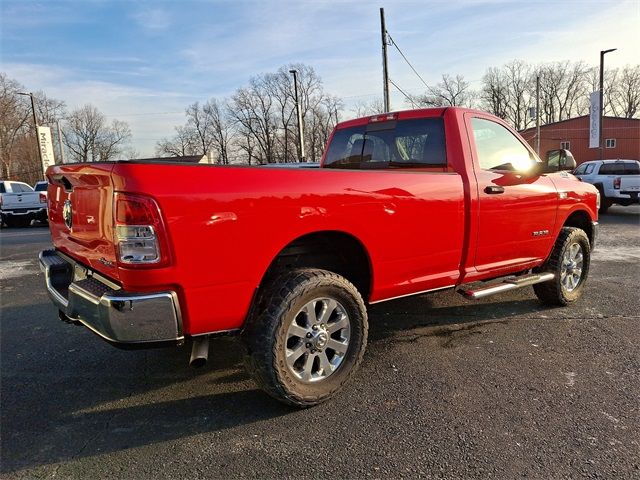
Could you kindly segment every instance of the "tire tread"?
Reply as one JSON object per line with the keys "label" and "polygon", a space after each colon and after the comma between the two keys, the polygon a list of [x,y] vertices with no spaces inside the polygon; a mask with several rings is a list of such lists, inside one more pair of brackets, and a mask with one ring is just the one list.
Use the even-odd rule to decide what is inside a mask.
{"label": "tire tread", "polygon": [[[368,326],[364,302],[356,287],[343,277],[335,273],[326,270],[306,268],[291,271],[283,274],[273,280],[256,301],[256,307],[247,320],[242,336],[247,349],[245,357],[245,368],[250,375],[263,390],[273,397],[289,405],[299,407],[311,407],[331,397],[348,381],[363,359],[368,331]],[[286,368],[276,368],[274,362],[278,357],[278,345],[274,337],[283,313],[290,310],[297,298],[322,285],[331,283],[347,290],[355,299],[364,315],[362,331],[363,342],[349,373],[340,383],[323,395],[311,396],[299,395],[283,387],[291,378],[284,378],[289,374]]]}

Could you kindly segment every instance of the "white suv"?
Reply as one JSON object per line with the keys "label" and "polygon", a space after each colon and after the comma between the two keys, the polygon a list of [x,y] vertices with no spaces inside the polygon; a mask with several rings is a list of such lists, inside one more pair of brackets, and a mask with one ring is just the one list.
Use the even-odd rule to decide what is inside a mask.
{"label": "white suv", "polygon": [[640,161],[636,160],[618,159],[620,160],[606,160],[588,161],[581,164],[572,173],[582,181],[592,184],[598,188],[601,196],[601,203],[600,212],[604,213],[613,204],[627,206],[639,202],[640,186]]}

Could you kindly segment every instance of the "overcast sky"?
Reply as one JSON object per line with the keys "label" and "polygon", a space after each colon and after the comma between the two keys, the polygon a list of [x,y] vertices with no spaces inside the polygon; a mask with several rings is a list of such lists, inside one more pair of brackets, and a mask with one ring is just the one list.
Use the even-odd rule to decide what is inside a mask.
{"label": "overcast sky", "polygon": [[[183,109],[192,102],[229,95],[255,74],[270,72],[287,63],[302,62],[313,66],[323,79],[326,91],[344,98],[348,106],[359,100],[368,101],[382,94],[379,7],[385,7],[388,31],[427,82],[436,82],[443,73],[462,74],[476,88],[486,68],[518,58],[533,63],[569,59],[598,64],[600,50],[617,47],[619,51],[607,54],[607,65],[615,67],[640,63],[640,0],[472,1],[379,1],[317,0],[313,1],[199,0],[170,1],[82,0],[1,0],[1,70],[33,91],[42,90],[48,95],[65,101],[70,109],[89,102],[111,117],[127,121],[132,128],[135,148],[144,156],[152,156],[156,140],[172,134],[173,126],[184,123]],[[420,93],[422,83],[392,48],[389,57],[391,78],[409,93]],[[395,91],[392,103],[402,107],[402,96]]]}

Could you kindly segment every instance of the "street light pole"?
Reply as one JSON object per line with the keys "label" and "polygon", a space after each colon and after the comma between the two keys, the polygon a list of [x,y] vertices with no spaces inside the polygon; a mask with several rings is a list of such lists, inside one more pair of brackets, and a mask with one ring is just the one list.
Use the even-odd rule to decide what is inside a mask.
{"label": "street light pole", "polygon": [[33,118],[35,132],[36,144],[40,166],[40,169],[42,173],[42,178],[45,178],[44,166],[43,165],[42,153],[40,147],[40,143],[38,135],[38,124],[36,111],[34,97],[30,91],[29,93],[17,92],[18,95],[30,96]]}
{"label": "street light pole", "polygon": [[603,134],[604,127],[603,123],[604,119],[603,97],[604,70],[604,54],[618,50],[615,48],[602,51],[600,51],[600,61],[599,84],[599,140],[600,160],[604,160],[604,147],[603,143],[604,133]]}
{"label": "street light pole", "polygon": [[296,68],[288,71],[293,74],[294,85],[295,103],[296,110],[297,114],[298,132],[298,143],[299,147],[300,157],[299,161],[302,162],[306,161],[305,158],[304,132],[302,118],[299,101],[298,92],[298,87],[297,72]]}

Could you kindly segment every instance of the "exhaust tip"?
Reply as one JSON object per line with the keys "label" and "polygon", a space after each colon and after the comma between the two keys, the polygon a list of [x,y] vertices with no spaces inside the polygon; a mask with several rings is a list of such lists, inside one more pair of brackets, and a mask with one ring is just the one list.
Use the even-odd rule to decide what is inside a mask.
{"label": "exhaust tip", "polygon": [[207,362],[207,358],[203,358],[199,357],[201,358],[192,358],[190,361],[190,366],[194,368],[200,368],[204,366]]}
{"label": "exhaust tip", "polygon": [[191,367],[196,368],[202,367],[207,363],[209,350],[209,337],[201,337],[193,340],[192,347],[192,351],[189,363]]}

